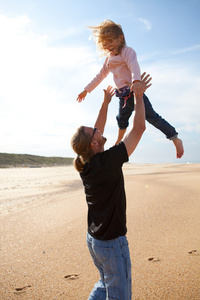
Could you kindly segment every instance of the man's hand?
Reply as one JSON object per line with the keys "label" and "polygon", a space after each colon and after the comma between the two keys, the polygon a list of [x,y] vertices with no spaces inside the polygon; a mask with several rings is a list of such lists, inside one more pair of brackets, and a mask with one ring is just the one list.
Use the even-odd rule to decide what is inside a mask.
{"label": "man's hand", "polygon": [[80,103],[81,102],[84,100],[87,94],[87,91],[85,90],[81,92],[78,96],[76,100],[77,101]]}
{"label": "man's hand", "polygon": [[152,85],[150,82],[152,79],[149,74],[147,76],[145,71],[141,76],[141,82],[143,89],[144,93],[146,90],[147,89]]}
{"label": "man's hand", "polygon": [[137,95],[140,97],[142,97],[144,92],[145,92],[147,88],[149,88],[152,84],[150,82],[152,79],[149,74],[147,76],[145,71],[141,76],[141,83],[140,81],[136,81],[132,83],[131,87],[131,91],[132,91]]}
{"label": "man's hand", "polygon": [[138,97],[142,97],[144,92],[142,84],[140,81],[136,81],[132,83],[131,87],[131,91],[135,91],[134,92]]}
{"label": "man's hand", "polygon": [[105,91],[104,89],[104,103],[105,101],[108,105],[109,104],[112,98],[115,93],[115,89],[109,85]]}

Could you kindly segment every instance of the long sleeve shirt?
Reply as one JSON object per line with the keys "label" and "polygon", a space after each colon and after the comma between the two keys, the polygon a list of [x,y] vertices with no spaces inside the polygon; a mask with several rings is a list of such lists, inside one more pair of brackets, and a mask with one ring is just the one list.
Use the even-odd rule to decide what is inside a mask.
{"label": "long sleeve shirt", "polygon": [[121,51],[118,55],[108,55],[106,58],[102,68],[98,74],[96,76],[85,88],[86,91],[89,92],[93,91],[108,75],[110,72],[113,73],[113,79],[117,89],[119,89],[125,86],[130,85],[133,81],[137,80],[141,80],[141,76],[140,69],[137,59],[136,53],[132,48],[124,46]]}

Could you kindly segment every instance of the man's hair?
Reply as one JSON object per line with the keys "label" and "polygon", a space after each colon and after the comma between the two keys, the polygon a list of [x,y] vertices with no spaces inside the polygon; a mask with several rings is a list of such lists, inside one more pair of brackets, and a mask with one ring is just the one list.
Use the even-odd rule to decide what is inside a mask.
{"label": "man's hair", "polygon": [[84,130],[84,126],[82,126],[78,128],[76,132],[73,136],[71,140],[71,145],[74,151],[77,155],[77,156],[74,160],[74,166],[78,172],[80,172],[84,169],[85,163],[90,161],[90,160],[94,154],[93,150],[90,148],[91,142],[91,136],[90,134],[85,132]]}
{"label": "man's hair", "polygon": [[108,52],[109,51],[104,48],[104,42],[110,39],[114,39],[120,37],[118,36],[123,35],[124,38],[122,44],[121,43],[121,48],[126,45],[124,34],[121,26],[110,20],[105,20],[105,21],[96,26],[89,26],[88,29],[89,27],[92,31],[93,37],[95,42],[98,49],[102,54],[102,55],[106,55]]}

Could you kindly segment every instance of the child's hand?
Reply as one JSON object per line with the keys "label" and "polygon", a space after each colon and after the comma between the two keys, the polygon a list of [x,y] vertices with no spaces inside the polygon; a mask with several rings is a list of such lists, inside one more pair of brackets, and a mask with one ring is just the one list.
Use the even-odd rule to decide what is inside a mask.
{"label": "child's hand", "polygon": [[81,102],[84,100],[87,94],[87,91],[85,90],[81,92],[78,96],[76,100],[77,101],[80,103]]}
{"label": "child's hand", "polygon": [[140,97],[142,97],[144,92],[144,89],[142,83],[140,81],[136,81],[132,83],[131,87],[131,91],[135,91],[133,92]]}
{"label": "child's hand", "polygon": [[111,86],[109,85],[105,91],[104,89],[104,101],[108,103],[109,104],[111,100],[111,99],[115,93],[115,89]]}

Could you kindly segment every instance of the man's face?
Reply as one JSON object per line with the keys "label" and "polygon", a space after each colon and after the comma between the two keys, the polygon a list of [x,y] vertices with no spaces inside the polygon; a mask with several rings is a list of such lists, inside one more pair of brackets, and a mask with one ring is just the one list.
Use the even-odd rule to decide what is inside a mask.
{"label": "man's face", "polygon": [[100,131],[96,128],[89,127],[85,127],[85,132],[90,134],[91,136],[91,144],[94,140],[95,141],[98,143],[99,147],[99,148],[103,148],[105,143],[108,140],[102,135],[101,135]]}

